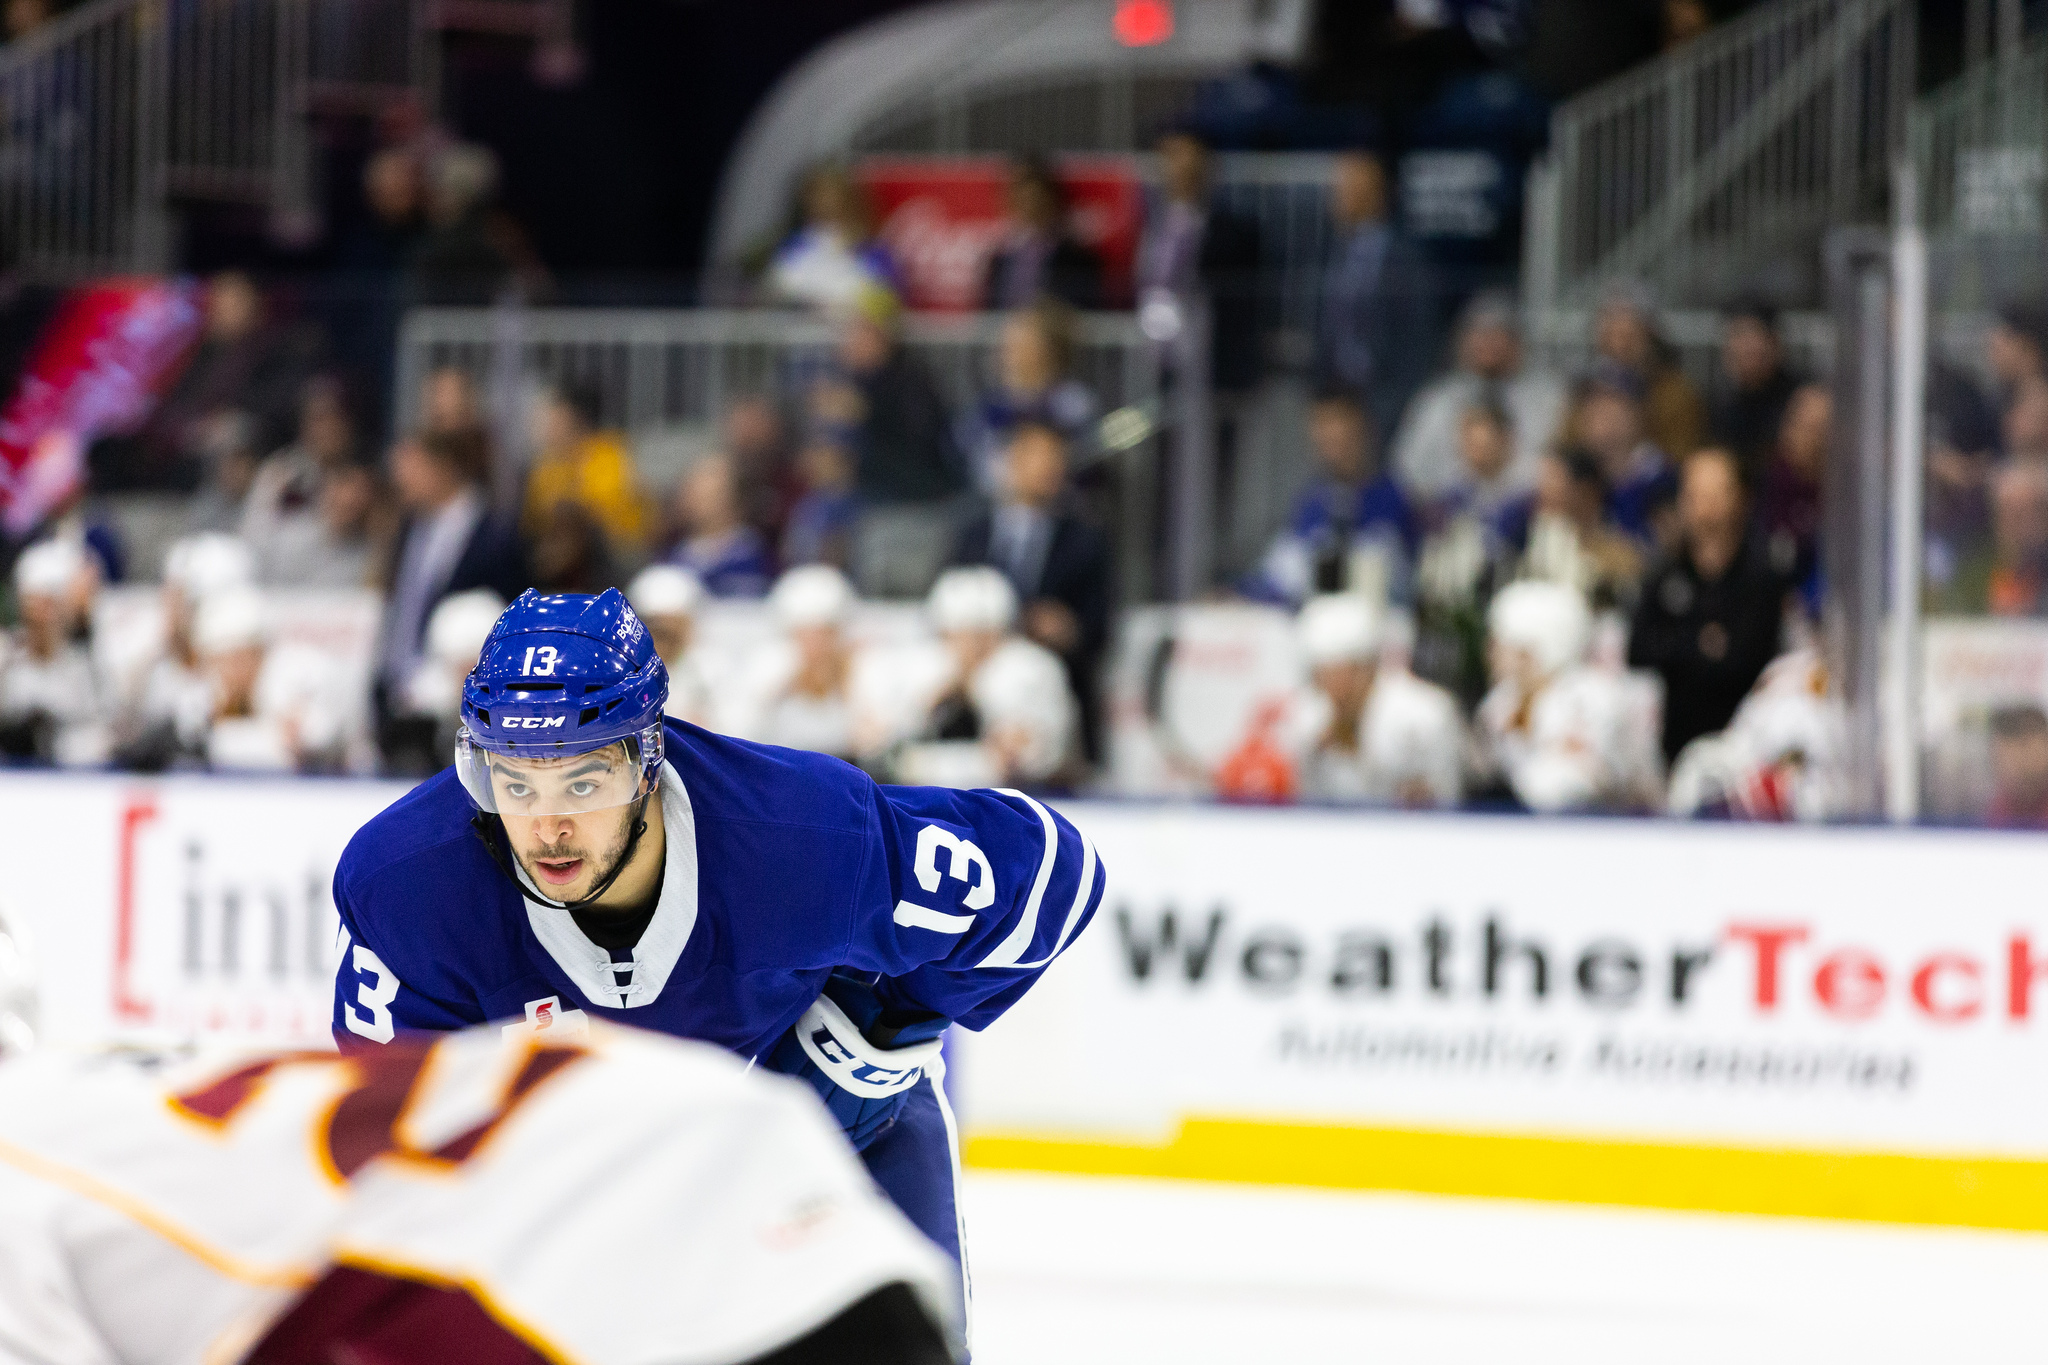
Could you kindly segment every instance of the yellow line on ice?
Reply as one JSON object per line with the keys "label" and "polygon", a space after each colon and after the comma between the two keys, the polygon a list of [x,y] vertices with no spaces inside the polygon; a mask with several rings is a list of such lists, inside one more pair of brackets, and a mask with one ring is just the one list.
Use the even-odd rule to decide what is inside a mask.
{"label": "yellow line on ice", "polygon": [[1190,1117],[1166,1145],[1111,1142],[1085,1137],[989,1132],[967,1135],[964,1163],[978,1169],[1153,1177],[1359,1190],[1387,1190],[1626,1206],[2026,1230],[2048,1230],[2048,1160],[1690,1145],[1545,1136],[1365,1128]]}

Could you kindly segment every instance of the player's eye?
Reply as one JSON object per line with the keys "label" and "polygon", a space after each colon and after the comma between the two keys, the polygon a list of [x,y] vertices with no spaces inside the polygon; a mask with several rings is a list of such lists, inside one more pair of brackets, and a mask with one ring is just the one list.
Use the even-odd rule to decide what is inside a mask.
{"label": "player's eye", "polygon": [[593,779],[584,779],[571,784],[569,791],[572,796],[578,799],[583,799],[595,794],[600,785]]}
{"label": "player's eye", "polygon": [[533,795],[533,790],[529,785],[519,782],[509,782],[506,787],[506,794],[514,800],[524,800]]}

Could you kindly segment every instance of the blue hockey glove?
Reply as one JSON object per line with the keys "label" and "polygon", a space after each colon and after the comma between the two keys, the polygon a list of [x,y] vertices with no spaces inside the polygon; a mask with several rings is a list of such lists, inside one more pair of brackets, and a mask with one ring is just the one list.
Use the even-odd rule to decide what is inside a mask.
{"label": "blue hockey glove", "polygon": [[862,1150],[893,1123],[926,1069],[939,1055],[942,1035],[950,1021],[937,1015],[907,1014],[886,1009],[871,982],[845,972],[831,975],[822,994],[770,1051],[762,1063],[770,1070],[798,1077],[813,1086],[857,1150]]}

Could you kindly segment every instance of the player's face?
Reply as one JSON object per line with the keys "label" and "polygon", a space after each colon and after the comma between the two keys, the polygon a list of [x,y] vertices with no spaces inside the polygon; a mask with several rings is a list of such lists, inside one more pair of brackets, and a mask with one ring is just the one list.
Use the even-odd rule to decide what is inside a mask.
{"label": "player's face", "polygon": [[537,886],[556,899],[575,901],[609,875],[624,856],[639,789],[639,771],[620,744],[607,749],[570,758],[530,762],[494,757],[491,767],[492,794],[515,855]]}

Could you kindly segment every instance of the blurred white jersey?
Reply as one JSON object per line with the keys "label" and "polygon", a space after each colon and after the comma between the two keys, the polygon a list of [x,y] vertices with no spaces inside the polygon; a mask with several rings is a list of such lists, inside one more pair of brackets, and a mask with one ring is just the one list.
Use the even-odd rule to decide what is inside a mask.
{"label": "blurred white jersey", "polygon": [[1815,650],[1799,649],[1781,656],[1766,668],[1723,732],[1693,740],[1674,763],[1667,811],[1680,817],[1720,810],[1737,819],[1765,821],[1822,821],[1844,809],[1846,736],[1841,704],[1829,697],[1826,667]]}
{"label": "blurred white jersey", "polygon": [[254,686],[251,716],[217,719],[207,733],[206,751],[210,764],[216,768],[251,771],[290,771],[300,766],[301,760],[316,755],[338,755],[346,741],[347,725],[354,708],[331,657],[304,645],[280,644],[268,647]]}
{"label": "blurred white jersey", "polygon": [[111,742],[102,708],[100,684],[86,649],[68,642],[49,659],[38,659],[21,643],[0,642],[0,720],[20,720],[40,713],[55,725],[55,760],[66,767],[104,762]]}
{"label": "blurred white jersey", "polygon": [[1483,699],[1475,718],[1482,753],[1526,807],[1538,812],[1635,809],[1644,803],[1659,777],[1654,749],[1654,698],[1643,698],[1638,678],[1593,667],[1577,666],[1565,669],[1528,698],[1513,682],[1498,683]]}
{"label": "blurred white jersey", "polygon": [[1360,721],[1356,748],[1341,748],[1327,742],[1335,711],[1327,695],[1314,687],[1303,689],[1290,716],[1289,730],[1297,752],[1303,794],[1313,799],[1449,807],[1460,799],[1465,737],[1456,702],[1446,690],[1401,670],[1385,667],[1378,669]]}
{"label": "blurred white jersey", "polygon": [[[901,779],[912,784],[972,787],[1041,782],[1055,775],[1069,758],[1077,737],[1078,714],[1062,663],[1050,651],[1017,635],[1004,638],[966,681],[965,694],[980,724],[978,740],[912,742],[900,756]],[[874,727],[890,744],[929,735],[934,709],[956,681],[955,654],[942,642],[930,642],[891,652],[888,687],[872,681],[858,690],[876,699],[863,714],[891,713],[889,725]]]}
{"label": "blurred white jersey", "polygon": [[731,1365],[802,1338],[884,1286],[906,1284],[934,1323],[954,1324],[951,1265],[878,1192],[825,1113],[796,1082],[752,1072],[717,1048],[599,1024],[572,1042],[544,1046],[526,1029],[508,1043],[495,1026],[353,1054],[307,1053],[257,1057],[157,1082],[126,1061],[32,1056],[0,1064],[0,1360],[52,1365],[220,1365],[252,1358],[283,1365],[352,1358],[415,1362],[574,1360],[589,1365]]}
{"label": "blurred white jersey", "polygon": [[854,707],[850,695],[852,674],[859,669],[862,651],[856,651],[849,667],[849,686],[834,695],[822,696],[795,691],[794,684],[802,662],[796,646],[787,640],[774,640],[733,679],[721,728],[732,735],[752,741],[851,758],[856,752]]}

